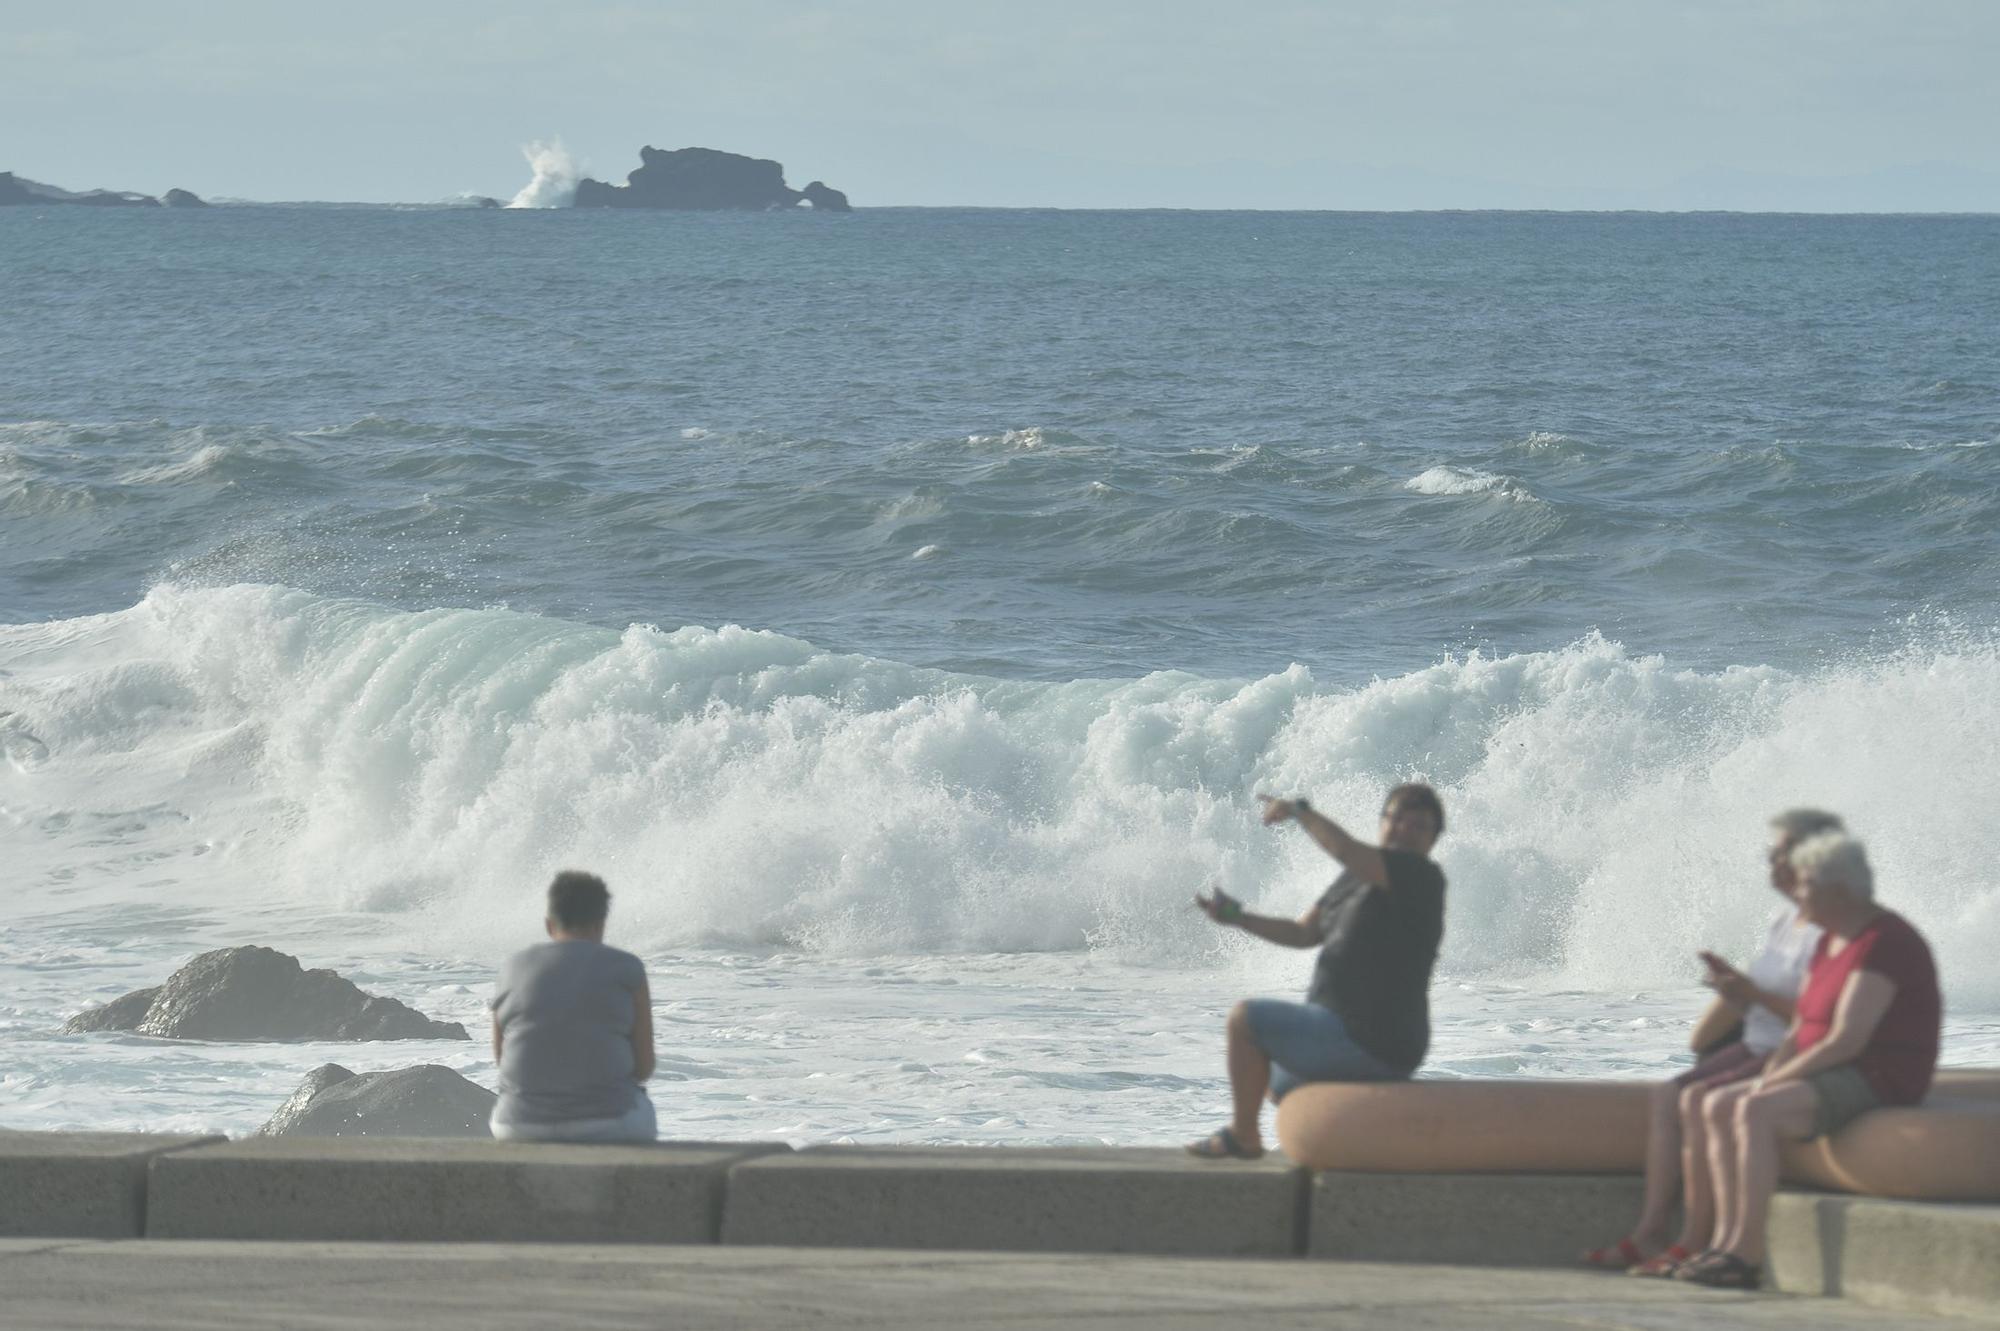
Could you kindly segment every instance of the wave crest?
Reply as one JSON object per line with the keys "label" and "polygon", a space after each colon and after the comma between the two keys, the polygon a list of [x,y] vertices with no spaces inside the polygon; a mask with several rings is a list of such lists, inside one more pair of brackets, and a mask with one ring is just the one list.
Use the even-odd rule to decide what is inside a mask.
{"label": "wave crest", "polygon": [[1480,494],[1491,494],[1518,501],[1535,499],[1534,495],[1513,478],[1477,469],[1446,464],[1432,467],[1406,481],[1403,488],[1418,494],[1437,496],[1456,496]]}
{"label": "wave crest", "polygon": [[1219,883],[1264,910],[1296,914],[1324,884],[1330,866],[1303,838],[1257,827],[1251,794],[1298,791],[1363,828],[1387,784],[1416,775],[1439,784],[1452,819],[1440,856],[1453,880],[1445,968],[1460,974],[1556,973],[1599,988],[1686,982],[1696,947],[1746,952],[1775,904],[1759,868],[1765,817],[1793,803],[1840,809],[1871,846],[1886,903],[1909,914],[1936,944],[1954,1000],[2000,1001],[1984,961],[2000,942],[2000,894],[1987,871],[2000,843],[1977,781],[2000,754],[2000,645],[1939,632],[1901,651],[1794,675],[1763,666],[1687,671],[1594,636],[1550,652],[1455,658],[1358,688],[1322,686],[1301,666],[1255,680],[1211,680],[1168,671],[1134,679],[1036,683],[957,675],[820,650],[803,640],[738,627],[604,630],[495,609],[401,612],[264,585],[209,590],[159,586],[136,608],[82,620],[0,627],[0,715],[40,747],[0,775],[9,817],[40,832],[23,860],[13,910],[48,908],[58,866],[97,864],[99,891],[178,894],[394,914],[429,947],[467,956],[497,952],[534,913],[548,872],[568,864],[604,871],[619,894],[621,937],[646,951],[722,942],[860,954],[1106,949],[1131,959],[1187,962],[1228,946],[1186,903],[1203,884]]}

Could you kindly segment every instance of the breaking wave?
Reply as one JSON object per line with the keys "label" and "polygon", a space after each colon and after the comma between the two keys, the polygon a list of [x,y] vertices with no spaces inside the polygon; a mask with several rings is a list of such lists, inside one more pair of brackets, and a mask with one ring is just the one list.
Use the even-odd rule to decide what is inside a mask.
{"label": "breaking wave", "polygon": [[[552,868],[585,864],[607,874],[620,898],[621,936],[644,951],[716,943],[851,954],[1100,950],[1140,961],[1193,962],[1231,944],[1193,917],[1188,897],[1213,882],[1270,911],[1296,912],[1327,878],[1327,863],[1301,839],[1257,827],[1252,793],[1296,790],[1364,825],[1387,783],[1422,776],[1442,789],[1453,826],[1439,853],[1454,883],[1445,968],[1461,975],[1555,974],[1593,987],[1685,982],[1697,946],[1747,947],[1773,905],[1760,873],[1764,817],[1806,802],[1842,810],[1871,845],[1885,902],[1910,914],[1937,944],[1954,1001],[1997,999],[1985,960],[2000,944],[2000,889],[1987,871],[2000,847],[1982,777],[2000,763],[2000,647],[1941,629],[1901,650],[1794,675],[1761,665],[1691,672],[1593,635],[1551,652],[1455,658],[1356,688],[1320,684],[1300,665],[1258,679],[1220,680],[1168,672],[1127,680],[1009,681],[924,670],[735,627],[607,630],[498,609],[403,612],[261,584],[199,590],[160,585],[130,610],[0,630],[0,815],[18,831],[14,913],[107,901],[270,902],[388,916],[433,950],[489,955],[515,934]],[[67,880],[84,863],[95,899]]]}

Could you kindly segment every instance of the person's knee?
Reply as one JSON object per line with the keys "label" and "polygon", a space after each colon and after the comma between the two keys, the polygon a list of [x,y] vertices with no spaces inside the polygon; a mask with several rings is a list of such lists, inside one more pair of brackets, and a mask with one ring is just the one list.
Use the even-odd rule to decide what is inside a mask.
{"label": "person's knee", "polygon": [[1769,1096],[1753,1094],[1741,1097],[1737,1105],[1736,1120],[1741,1128],[1748,1132],[1766,1132],[1772,1127],[1777,1111],[1774,1101]]}
{"label": "person's knee", "polygon": [[1251,1019],[1251,1001],[1246,999],[1237,1002],[1230,1010],[1227,1021],[1227,1027],[1231,1033],[1247,1038],[1254,1036],[1254,1029]]}
{"label": "person's knee", "polygon": [[1736,1120],[1737,1097],[1725,1095],[1713,1095],[1703,1098],[1699,1111],[1710,1129],[1719,1132],[1728,1130]]}

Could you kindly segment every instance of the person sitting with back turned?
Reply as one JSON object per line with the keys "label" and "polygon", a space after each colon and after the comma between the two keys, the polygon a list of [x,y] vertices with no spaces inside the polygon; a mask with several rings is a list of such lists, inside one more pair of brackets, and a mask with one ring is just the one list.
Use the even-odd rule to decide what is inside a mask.
{"label": "person sitting with back turned", "polygon": [[654,1072],[655,1060],[649,988],[643,963],[637,957],[602,943],[610,896],[603,880],[586,872],[558,872],[548,889],[546,928],[550,940],[519,952],[503,965],[492,1001],[494,1054],[500,1070],[500,1093],[490,1123],[495,1138],[536,1141],[615,1142],[654,1141],[657,1131],[655,1112],[643,1084]]}
{"label": "person sitting with back turned", "polygon": [[1294,820],[1343,870],[1316,904],[1294,920],[1252,914],[1219,889],[1195,902],[1211,919],[1283,946],[1321,949],[1306,1003],[1256,999],[1237,1002],[1227,1022],[1227,1056],[1234,1110],[1231,1124],[1187,1148],[1200,1157],[1255,1159],[1263,1154],[1260,1119],[1267,1088],[1274,1103],[1302,1082],[1406,1080],[1421,1063],[1429,1044],[1428,986],[1442,935],[1446,878],[1428,854],[1445,827],[1441,801],[1430,786],[1408,782],[1389,791],[1380,816],[1380,847],[1357,840],[1302,799],[1262,797],[1266,826]]}
{"label": "person sitting with back turned", "polygon": [[[1693,1066],[1652,1088],[1641,1216],[1629,1235],[1610,1247],[1585,1252],[1584,1263],[1645,1276],[1666,1276],[1708,1242],[1714,1223],[1700,1120],[1703,1098],[1719,1087],[1754,1078],[1785,1036],[1796,1002],[1821,931],[1803,917],[1794,896],[1790,851],[1813,835],[1843,827],[1837,815],[1814,809],[1788,809],[1770,820],[1768,884],[1785,901],[1767,927],[1764,946],[1743,973],[1712,952],[1698,954],[1708,970],[1703,982],[1717,994],[1696,1024],[1690,1041],[1698,1058]],[[1683,1180],[1685,1184],[1684,1226],[1678,1239],[1663,1246],[1668,1220]]]}
{"label": "person sitting with back turned", "polygon": [[1706,1098],[1705,1118],[1718,1227],[1711,1248],[1675,1269],[1674,1278],[1724,1288],[1756,1288],[1762,1280],[1768,1209],[1778,1183],[1780,1144],[1830,1135],[1877,1106],[1919,1104],[1931,1086],[1940,1050],[1942,1003],[1933,956],[1925,940],[1905,919],[1874,902],[1872,873],[1862,845],[1841,832],[1825,832],[1802,843],[1791,853],[1801,913],[1823,930],[1798,1000],[1792,1027],[1757,1080],[1721,1088]]}

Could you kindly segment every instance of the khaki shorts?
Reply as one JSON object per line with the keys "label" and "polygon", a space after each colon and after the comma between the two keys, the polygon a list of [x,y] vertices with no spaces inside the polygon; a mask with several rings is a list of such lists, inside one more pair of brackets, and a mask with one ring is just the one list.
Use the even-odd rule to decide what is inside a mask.
{"label": "khaki shorts", "polygon": [[1882,1100],[1855,1066],[1847,1064],[1811,1075],[1805,1080],[1815,1093],[1817,1101],[1812,1128],[1805,1140],[1832,1135],[1862,1114],[1881,1106]]}

